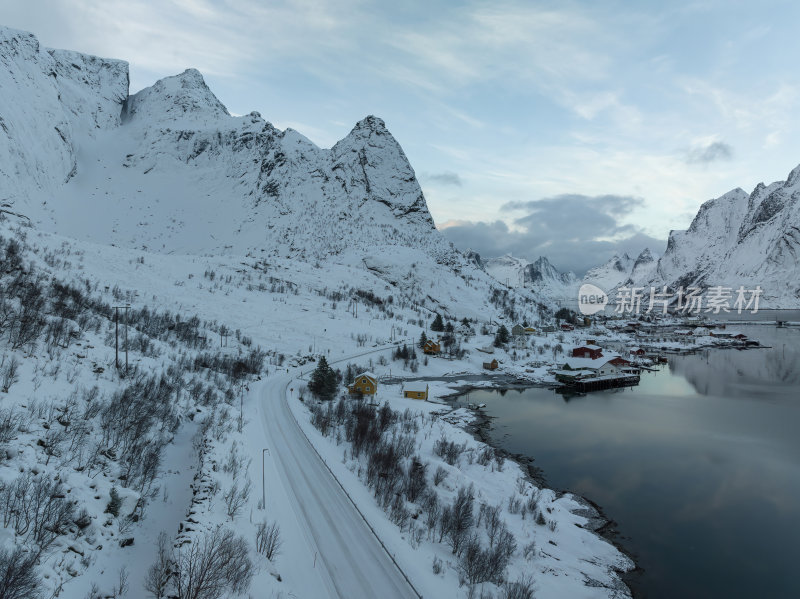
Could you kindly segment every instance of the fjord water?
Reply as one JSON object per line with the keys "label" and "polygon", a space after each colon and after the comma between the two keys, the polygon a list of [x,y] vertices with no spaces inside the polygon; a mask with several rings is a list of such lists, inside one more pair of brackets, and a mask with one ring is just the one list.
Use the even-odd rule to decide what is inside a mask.
{"label": "fjord water", "polygon": [[505,391],[473,391],[464,401],[487,404],[493,442],[511,452],[531,457],[551,487],[575,492],[599,504],[607,516],[617,523],[618,541],[642,569],[628,581],[638,596],[660,598],[800,597],[800,577],[796,574],[800,552],[800,329],[737,325],[736,329],[772,348],[742,351],[715,349],[692,355],[674,356],[656,373],[643,373],[639,387],[568,397],[544,388]]}

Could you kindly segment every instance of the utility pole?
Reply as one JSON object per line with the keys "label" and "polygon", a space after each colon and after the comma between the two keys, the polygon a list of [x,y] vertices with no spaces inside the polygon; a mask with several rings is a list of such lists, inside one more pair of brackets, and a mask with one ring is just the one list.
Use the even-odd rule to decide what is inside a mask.
{"label": "utility pole", "polygon": [[126,304],[125,309],[125,373],[127,377],[128,371],[128,363],[129,365],[128,356],[128,315],[130,306]]}
{"label": "utility pole", "polygon": [[245,384],[242,381],[240,384],[240,416],[238,426],[238,432],[242,433],[243,425],[243,392]]}
{"label": "utility pole", "polygon": [[265,454],[270,452],[267,448],[263,448],[262,451],[262,509],[266,511],[265,494]]}
{"label": "utility pole", "polygon": [[119,333],[119,307],[116,306],[114,307],[115,311],[115,368],[119,371],[118,341]]}

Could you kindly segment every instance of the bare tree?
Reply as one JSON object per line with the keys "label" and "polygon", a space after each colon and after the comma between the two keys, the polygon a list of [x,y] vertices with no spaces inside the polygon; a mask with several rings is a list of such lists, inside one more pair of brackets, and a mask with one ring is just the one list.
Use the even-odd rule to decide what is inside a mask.
{"label": "bare tree", "polygon": [[279,527],[276,522],[268,523],[264,521],[257,525],[256,538],[256,550],[264,555],[267,559],[271,560],[277,555],[282,544]]}
{"label": "bare tree", "polygon": [[252,485],[250,481],[249,481],[240,489],[237,482],[234,482],[231,488],[224,494],[223,498],[225,502],[228,517],[233,521],[247,503]]}
{"label": "bare tree", "polygon": [[145,578],[144,585],[145,590],[152,594],[157,599],[163,599],[167,596],[168,586],[173,575],[174,567],[172,554],[167,533],[162,531],[159,535],[158,540],[156,561],[149,568]]}
{"label": "bare tree", "polygon": [[253,573],[253,565],[249,557],[247,545],[243,538],[235,536],[232,530],[218,528],[191,544],[187,551],[178,551],[176,557],[175,591],[178,599],[218,599],[228,592],[234,594],[243,593],[249,588]]}
{"label": "bare tree", "polygon": [[19,381],[19,376],[18,371],[20,363],[16,356],[13,354],[0,372],[0,389],[3,393],[7,393],[12,385]]}
{"label": "bare tree", "polygon": [[0,599],[34,599],[40,596],[39,592],[40,582],[35,570],[36,555],[27,553],[23,548],[18,546],[12,551],[0,550]]}

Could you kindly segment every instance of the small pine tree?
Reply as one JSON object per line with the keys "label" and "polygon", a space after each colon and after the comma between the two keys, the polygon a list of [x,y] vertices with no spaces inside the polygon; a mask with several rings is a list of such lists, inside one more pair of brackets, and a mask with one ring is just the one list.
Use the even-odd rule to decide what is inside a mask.
{"label": "small pine tree", "polygon": [[312,394],[323,400],[331,400],[335,395],[338,388],[339,378],[337,374],[329,365],[325,357],[323,355],[319,360],[318,364],[311,377],[308,387]]}
{"label": "small pine tree", "polygon": [[494,347],[500,347],[508,342],[510,338],[509,332],[505,325],[501,325],[496,334],[494,342]]}
{"label": "small pine tree", "polygon": [[122,501],[116,488],[117,487],[112,487],[110,494],[110,500],[105,510],[105,513],[109,513],[115,517],[118,516]]}
{"label": "small pine tree", "polygon": [[432,331],[440,332],[444,331],[444,324],[441,315],[437,313],[430,327]]}
{"label": "small pine tree", "polygon": [[424,331],[420,334],[419,345],[420,348],[424,348],[425,345],[428,339]]}

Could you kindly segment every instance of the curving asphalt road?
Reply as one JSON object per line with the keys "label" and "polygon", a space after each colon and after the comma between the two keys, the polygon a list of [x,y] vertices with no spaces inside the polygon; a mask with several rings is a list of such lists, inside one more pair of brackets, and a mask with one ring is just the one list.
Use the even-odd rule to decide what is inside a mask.
{"label": "curving asphalt road", "polygon": [[352,599],[417,599],[418,596],[388,555],[314,449],[299,426],[290,410],[287,400],[287,389],[292,376],[273,377],[262,388],[260,406],[261,417],[271,457],[280,478],[280,482],[292,505],[307,542],[317,552],[316,565],[331,598]]}

